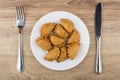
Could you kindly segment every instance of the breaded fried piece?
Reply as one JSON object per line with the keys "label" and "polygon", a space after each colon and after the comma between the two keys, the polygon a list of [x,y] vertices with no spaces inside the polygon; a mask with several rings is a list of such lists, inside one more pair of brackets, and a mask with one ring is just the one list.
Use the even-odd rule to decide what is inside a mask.
{"label": "breaded fried piece", "polygon": [[77,30],[74,30],[67,43],[70,44],[75,42],[79,42],[80,40],[80,36]]}
{"label": "breaded fried piece", "polygon": [[66,42],[64,42],[58,45],[56,46],[60,48],[62,48],[60,47],[66,46]]}
{"label": "breaded fried piece", "polygon": [[73,21],[71,21],[68,19],[62,19],[61,18],[60,23],[65,29],[69,34],[71,34],[74,28],[74,26],[72,22]]}
{"label": "breaded fried piece", "polygon": [[46,23],[42,25],[40,32],[42,37],[48,37],[50,33],[51,33],[55,26],[55,23]]}
{"label": "breaded fried piece", "polygon": [[57,60],[58,62],[62,62],[66,60],[67,58],[67,53],[66,49],[68,49],[64,46],[65,47],[61,47],[60,51],[60,55]]}
{"label": "breaded fried piece", "polygon": [[51,43],[55,46],[57,46],[63,43],[64,41],[65,40],[55,35],[50,35],[50,39]]}
{"label": "breaded fried piece", "polygon": [[80,44],[78,43],[73,43],[73,45],[72,43],[68,49],[67,48],[68,53],[68,57],[72,60],[77,56],[80,46]]}
{"label": "breaded fried piece", "polygon": [[63,28],[60,24],[57,24],[54,31],[55,33],[56,34],[61,37],[64,38],[68,38],[69,36],[69,35]]}
{"label": "breaded fried piece", "polygon": [[52,48],[51,44],[47,38],[38,37],[36,40],[37,45],[38,45],[44,50],[50,50]]}
{"label": "breaded fried piece", "polygon": [[60,53],[60,52],[59,48],[55,47],[55,48],[48,52],[44,57],[44,59],[48,61],[52,61],[58,58]]}

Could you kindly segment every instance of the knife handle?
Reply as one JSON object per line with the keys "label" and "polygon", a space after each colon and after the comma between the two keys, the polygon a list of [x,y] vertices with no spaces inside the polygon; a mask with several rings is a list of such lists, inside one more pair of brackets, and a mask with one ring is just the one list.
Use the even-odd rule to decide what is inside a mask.
{"label": "knife handle", "polygon": [[97,49],[96,62],[96,72],[97,74],[101,74],[102,72],[102,68],[101,55],[101,37],[97,37]]}

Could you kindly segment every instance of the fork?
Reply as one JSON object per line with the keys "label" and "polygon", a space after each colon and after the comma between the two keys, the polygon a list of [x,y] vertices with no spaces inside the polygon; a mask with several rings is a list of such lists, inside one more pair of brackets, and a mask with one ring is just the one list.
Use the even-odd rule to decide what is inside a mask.
{"label": "fork", "polygon": [[23,72],[24,68],[23,54],[22,49],[22,30],[25,24],[24,11],[24,7],[22,6],[16,6],[16,22],[18,29],[19,27],[18,40],[18,53],[17,66],[18,73],[19,71],[20,73]]}

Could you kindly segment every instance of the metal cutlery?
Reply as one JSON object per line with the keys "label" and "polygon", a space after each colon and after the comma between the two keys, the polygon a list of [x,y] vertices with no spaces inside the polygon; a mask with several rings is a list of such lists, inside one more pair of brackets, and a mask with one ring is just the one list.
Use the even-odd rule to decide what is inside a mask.
{"label": "metal cutlery", "polygon": [[96,10],[95,20],[95,24],[96,28],[95,27],[96,31],[96,36],[97,48],[96,61],[96,72],[97,74],[101,74],[102,72],[102,68],[101,55],[101,30],[102,16],[101,18],[102,14],[102,4],[100,3],[98,3]]}
{"label": "metal cutlery", "polygon": [[16,22],[18,29],[19,27],[18,40],[18,54],[17,67],[18,72],[23,72],[24,68],[23,54],[22,49],[22,30],[25,24],[24,11],[24,7],[22,6],[16,6]]}

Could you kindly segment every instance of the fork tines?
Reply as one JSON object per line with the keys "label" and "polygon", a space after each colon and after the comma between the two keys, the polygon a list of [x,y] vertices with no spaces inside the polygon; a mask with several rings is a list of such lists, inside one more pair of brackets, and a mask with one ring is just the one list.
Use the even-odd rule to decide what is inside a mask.
{"label": "fork tines", "polygon": [[19,19],[24,20],[24,7],[22,6],[16,6],[16,10],[17,12],[16,16],[17,20]]}

